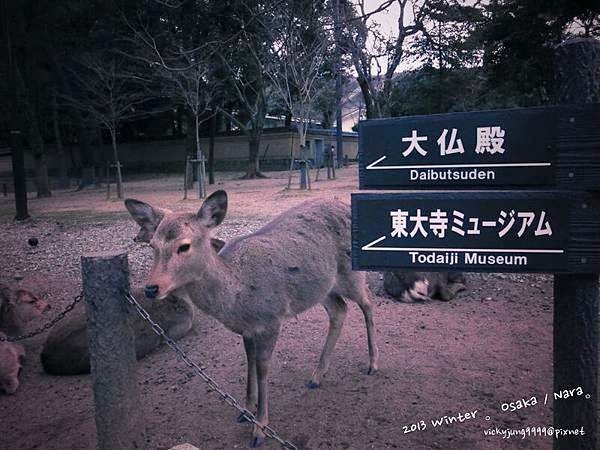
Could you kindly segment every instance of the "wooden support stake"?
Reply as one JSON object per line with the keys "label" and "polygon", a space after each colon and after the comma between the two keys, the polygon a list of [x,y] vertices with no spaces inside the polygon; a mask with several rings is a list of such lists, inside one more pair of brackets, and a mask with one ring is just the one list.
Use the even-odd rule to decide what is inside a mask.
{"label": "wooden support stake", "polygon": [[185,163],[184,176],[184,193],[183,200],[187,200],[188,183],[189,171],[189,164],[190,164],[188,155],[187,157],[186,155]]}
{"label": "wooden support stake", "polygon": [[15,197],[16,220],[24,220],[29,218],[26,181],[26,173],[24,156],[20,138],[20,130],[10,130],[11,146],[11,151],[13,178],[14,183]]}
{"label": "wooden support stake", "polygon": [[128,306],[122,298],[123,292],[129,291],[129,273],[127,253],[112,254],[100,253],[82,256],[82,268],[83,290],[86,301],[88,324],[88,339],[95,405],[98,446],[99,450],[129,450],[146,448],[145,436],[142,418],[143,411],[139,400],[137,379],[135,367],[136,361],[134,334],[131,322],[133,317],[128,311]]}
{"label": "wooden support stake", "polygon": [[308,177],[306,160],[301,160],[300,163],[300,189],[303,190],[307,189],[308,185]]}
{"label": "wooden support stake", "polygon": [[110,198],[110,163],[108,160],[106,163],[106,199],[109,200]]}
{"label": "wooden support stake", "polygon": [[[597,449],[598,386],[598,280],[599,274],[554,275],[554,393],[581,387],[583,394],[560,399],[554,399],[554,428],[559,429],[583,429],[585,436],[562,436],[553,441],[555,450]],[[563,104],[580,104],[600,101],[600,80],[598,76],[600,69],[600,42],[594,39],[574,39],[559,46],[556,51],[556,80],[559,102]]]}

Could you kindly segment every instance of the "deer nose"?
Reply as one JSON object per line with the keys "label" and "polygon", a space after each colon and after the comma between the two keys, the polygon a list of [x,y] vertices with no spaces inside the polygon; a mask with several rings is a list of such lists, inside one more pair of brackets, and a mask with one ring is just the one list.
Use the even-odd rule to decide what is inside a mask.
{"label": "deer nose", "polygon": [[158,285],[147,285],[144,290],[146,297],[152,299],[156,298],[158,294],[159,289]]}

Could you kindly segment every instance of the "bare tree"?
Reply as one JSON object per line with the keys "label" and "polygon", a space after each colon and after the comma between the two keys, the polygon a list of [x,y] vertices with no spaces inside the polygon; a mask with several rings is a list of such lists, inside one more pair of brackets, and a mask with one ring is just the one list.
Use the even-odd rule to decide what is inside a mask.
{"label": "bare tree", "polygon": [[[422,32],[425,15],[424,3],[428,0],[389,0],[385,1],[373,11],[367,12],[365,5],[365,0],[343,0],[343,11],[346,28],[342,38],[345,52],[350,55],[365,103],[367,118],[386,117],[389,113],[388,108],[392,87],[392,81],[395,73],[406,55],[406,46],[410,37]],[[373,14],[388,9],[394,2],[399,7],[399,17],[397,23],[397,36],[389,36],[382,32],[378,24],[373,21]]]}
{"label": "bare tree", "polygon": [[[201,149],[200,142],[199,128],[202,121],[209,119],[214,113],[214,108],[212,104],[218,85],[212,76],[213,71],[212,66],[213,55],[208,45],[205,45],[190,49],[183,49],[166,36],[161,45],[152,34],[149,28],[140,21],[137,25],[127,24],[134,35],[129,41],[133,46],[133,50],[124,55],[148,65],[152,70],[152,75],[157,81],[160,88],[161,95],[184,106],[193,119],[194,137],[197,161],[204,161],[204,153]],[[200,185],[200,198],[206,197],[206,185],[204,164],[199,162],[198,180]]]}
{"label": "bare tree", "polygon": [[244,178],[260,178],[265,176],[260,172],[258,158],[261,139],[268,107],[267,100],[270,92],[270,88],[265,77],[263,62],[254,50],[251,42],[243,40],[241,49],[246,49],[246,58],[245,67],[241,69],[222,53],[219,54],[221,62],[228,75],[227,79],[236,96],[239,108],[233,111],[221,106],[220,111],[248,136],[249,152],[248,167]]}
{"label": "bare tree", "polygon": [[265,72],[274,92],[281,100],[290,113],[298,132],[301,158],[305,145],[307,131],[314,113],[316,102],[325,90],[332,87],[332,74],[328,77],[325,71],[331,68],[325,67],[332,61],[328,56],[328,50],[332,44],[331,34],[324,30],[317,15],[312,15],[313,7],[310,3],[306,5],[311,11],[296,11],[286,2],[280,2],[272,22],[266,28],[270,36],[270,57],[265,65]]}
{"label": "bare tree", "polygon": [[92,52],[82,53],[70,71],[74,82],[73,95],[63,95],[64,99],[74,108],[87,114],[109,131],[117,175],[117,198],[123,198],[122,176],[117,144],[117,136],[118,126],[125,120],[140,116],[142,112],[140,105],[152,97],[147,88],[148,79],[142,78],[131,61],[113,51],[103,50]]}

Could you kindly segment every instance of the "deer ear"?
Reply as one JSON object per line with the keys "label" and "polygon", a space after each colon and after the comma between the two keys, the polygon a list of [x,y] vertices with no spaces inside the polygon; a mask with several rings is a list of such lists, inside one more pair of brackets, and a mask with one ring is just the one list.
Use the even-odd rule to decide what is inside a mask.
{"label": "deer ear", "polygon": [[161,210],[141,201],[134,199],[126,199],[124,203],[132,218],[141,226],[145,224],[150,224],[155,230],[158,225],[164,216],[164,212]]}
{"label": "deer ear", "polygon": [[210,195],[204,202],[197,214],[197,217],[206,227],[211,228],[220,224],[223,220],[227,211],[227,195],[225,191],[219,190]]}

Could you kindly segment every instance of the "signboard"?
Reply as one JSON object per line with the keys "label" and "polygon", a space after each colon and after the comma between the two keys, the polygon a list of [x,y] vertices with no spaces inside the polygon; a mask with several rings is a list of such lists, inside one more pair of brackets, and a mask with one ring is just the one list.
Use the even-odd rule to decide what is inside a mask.
{"label": "signboard", "polygon": [[600,222],[600,211],[591,199],[564,193],[536,192],[444,193],[352,194],[353,228],[352,232],[353,270],[375,270],[406,269],[419,271],[452,270],[479,272],[593,272],[600,267],[600,228],[593,229],[587,225]]}
{"label": "signboard", "polygon": [[360,189],[480,189],[566,187],[573,188],[594,187],[600,173],[600,162],[596,156],[600,150],[600,107],[596,104],[573,107],[526,108],[371,120],[360,123],[359,154]]}

